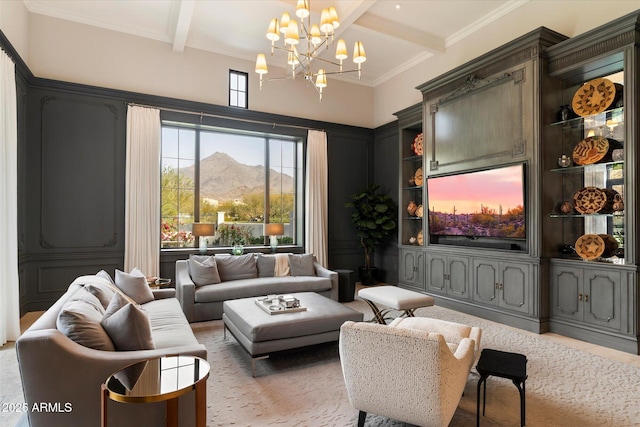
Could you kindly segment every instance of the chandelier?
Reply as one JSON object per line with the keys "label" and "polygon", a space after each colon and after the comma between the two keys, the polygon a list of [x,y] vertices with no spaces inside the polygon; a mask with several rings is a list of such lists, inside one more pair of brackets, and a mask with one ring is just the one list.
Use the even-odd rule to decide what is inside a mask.
{"label": "chandelier", "polygon": [[[337,40],[335,54],[335,61],[319,57],[324,50],[328,50],[334,41],[334,31],[339,27],[340,23],[335,7],[322,8],[320,25],[316,24],[311,24],[309,0],[298,0],[295,14],[299,18],[299,22],[291,18],[288,12],[283,13],[279,22],[277,18],[271,19],[266,35],[267,39],[271,40],[271,56],[277,49],[286,52],[286,68],[291,69],[285,77],[268,79],[268,80],[287,79],[295,79],[298,74],[313,84],[319,95],[321,103],[323,90],[327,85],[327,75],[358,72],[358,78],[361,79],[361,64],[366,61],[366,57],[362,41],[355,41],[352,60],[357,65],[357,69],[343,69],[343,61],[349,57],[344,39]],[[255,72],[260,75],[260,87],[262,89],[263,75],[268,73],[265,54],[258,54],[256,62]],[[284,38],[284,46],[275,45],[281,38],[280,32]],[[319,62],[320,67],[314,73],[312,66]],[[322,65],[334,67],[333,71],[323,68]]]}

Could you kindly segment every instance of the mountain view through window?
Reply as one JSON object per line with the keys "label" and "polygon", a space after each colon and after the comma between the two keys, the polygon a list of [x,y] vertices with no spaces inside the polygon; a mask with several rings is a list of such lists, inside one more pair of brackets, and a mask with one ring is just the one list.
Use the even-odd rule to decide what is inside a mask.
{"label": "mountain view through window", "polygon": [[300,162],[301,142],[274,136],[248,135],[203,129],[184,128],[176,126],[163,126],[162,139],[162,208],[161,236],[162,248],[169,248],[198,246],[197,237],[192,234],[191,229],[194,222],[215,224],[217,230],[213,236],[205,236],[208,246],[268,245],[268,237],[264,236],[263,223],[284,223],[284,236],[278,236],[280,244],[296,244],[296,221],[299,202],[297,195],[301,171]]}

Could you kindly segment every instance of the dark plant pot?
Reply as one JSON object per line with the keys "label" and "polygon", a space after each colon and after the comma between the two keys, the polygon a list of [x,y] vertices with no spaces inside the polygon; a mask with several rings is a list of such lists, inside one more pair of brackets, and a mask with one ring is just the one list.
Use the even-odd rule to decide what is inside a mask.
{"label": "dark plant pot", "polygon": [[359,267],[359,277],[360,281],[363,286],[371,286],[375,285],[379,282],[378,279],[378,271],[377,267],[372,267],[368,269],[364,267]]}

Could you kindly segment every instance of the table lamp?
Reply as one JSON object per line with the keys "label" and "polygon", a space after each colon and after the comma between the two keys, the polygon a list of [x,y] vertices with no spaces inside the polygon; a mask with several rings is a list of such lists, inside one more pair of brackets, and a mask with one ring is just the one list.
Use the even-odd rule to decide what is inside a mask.
{"label": "table lamp", "polygon": [[265,236],[270,236],[270,245],[273,253],[277,252],[278,241],[277,236],[280,236],[284,234],[284,224],[280,223],[266,223],[264,226],[264,232]]}
{"label": "table lamp", "polygon": [[206,237],[215,235],[216,228],[215,224],[207,223],[193,223],[192,228],[192,234],[197,237],[199,237],[199,250],[201,254],[206,254],[208,243]]}

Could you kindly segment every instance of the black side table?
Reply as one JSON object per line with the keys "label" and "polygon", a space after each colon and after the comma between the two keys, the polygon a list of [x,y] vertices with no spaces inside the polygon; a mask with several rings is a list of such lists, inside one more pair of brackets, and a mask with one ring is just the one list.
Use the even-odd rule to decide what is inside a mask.
{"label": "black side table", "polygon": [[525,425],[525,382],[527,378],[526,369],[527,357],[521,354],[505,352],[491,349],[483,349],[479,360],[477,364],[476,369],[480,375],[480,378],[477,385],[477,427],[480,427],[480,405],[481,385],[484,384],[483,408],[482,414],[484,417],[486,404],[486,380],[490,375],[510,379],[518,389],[520,397],[521,427]]}
{"label": "black side table", "polygon": [[355,293],[355,282],[353,279],[353,270],[343,269],[336,269],[335,272],[338,273],[339,281],[339,302],[350,302],[354,301]]}

